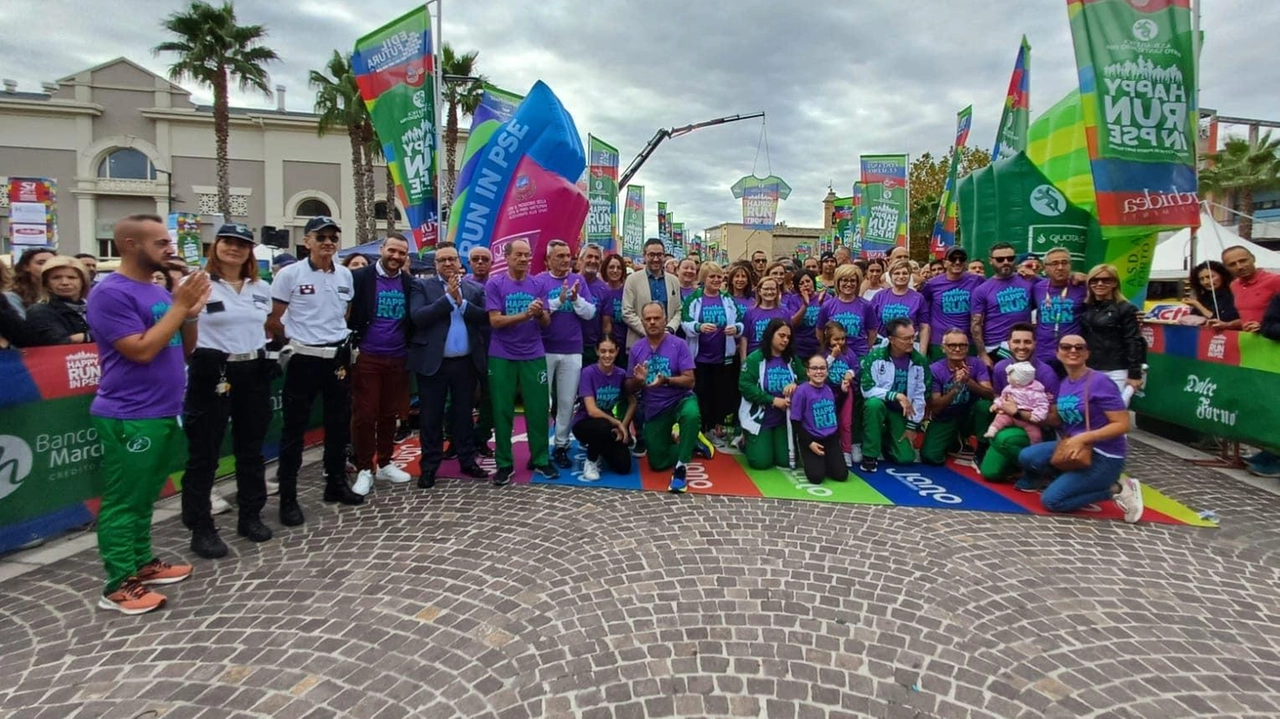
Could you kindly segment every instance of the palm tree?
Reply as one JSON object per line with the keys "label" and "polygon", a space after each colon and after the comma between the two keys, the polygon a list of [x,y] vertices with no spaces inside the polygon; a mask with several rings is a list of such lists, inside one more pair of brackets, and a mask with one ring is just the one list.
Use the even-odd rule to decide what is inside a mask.
{"label": "palm tree", "polygon": [[369,145],[368,137],[373,135],[368,110],[360,94],[351,65],[351,54],[344,55],[334,50],[323,71],[311,70],[308,83],[316,92],[315,111],[319,118],[317,132],[322,136],[338,127],[345,128],[351,147],[352,157],[352,175],[356,213],[356,235],[357,245],[371,240],[366,213],[371,215],[368,186],[364,178],[370,174],[368,153]]}
{"label": "palm tree", "polygon": [[448,208],[453,202],[456,180],[455,168],[459,127],[459,111],[465,116],[473,114],[479,106],[484,93],[485,77],[476,74],[478,52],[474,51],[458,55],[447,41],[442,46],[441,75],[446,78],[442,85],[441,91],[447,106],[447,114],[445,132],[445,166],[442,205]]}
{"label": "palm tree", "polygon": [[218,208],[225,218],[231,221],[228,148],[229,126],[229,104],[228,91],[231,80],[236,80],[241,91],[257,90],[269,98],[271,94],[264,64],[280,59],[275,51],[261,44],[268,34],[262,25],[238,25],[233,4],[228,1],[217,7],[201,0],[194,0],[185,11],[172,13],[161,25],[178,39],[162,43],[153,49],[153,53],[172,52],[177,54],[177,59],[169,68],[169,78],[176,82],[189,79],[212,88],[218,189]]}
{"label": "palm tree", "polygon": [[1259,191],[1280,188],[1280,138],[1273,139],[1269,131],[1254,142],[1245,139],[1234,137],[1227,140],[1223,150],[1206,156],[1207,166],[1199,172],[1199,184],[1202,195],[1211,192],[1220,193],[1233,200],[1240,217],[1238,233],[1243,239],[1252,239],[1253,223],[1253,193]]}

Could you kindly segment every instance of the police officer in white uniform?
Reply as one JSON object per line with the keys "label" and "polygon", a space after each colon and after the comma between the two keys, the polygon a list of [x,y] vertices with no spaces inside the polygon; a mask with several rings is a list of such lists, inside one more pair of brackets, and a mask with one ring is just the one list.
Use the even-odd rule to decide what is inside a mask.
{"label": "police officer in white uniform", "polygon": [[183,480],[182,521],[192,532],[191,550],[207,560],[226,556],[228,548],[218,535],[211,513],[210,494],[228,421],[231,421],[236,474],[239,534],[257,543],[272,539],[272,531],[261,522],[260,513],[266,501],[263,442],[271,416],[270,384],[279,367],[267,357],[265,324],[271,308],[270,284],[259,277],[254,248],[257,243],[251,230],[242,224],[225,224],[218,230],[207,263],[211,289],[207,304],[194,323],[189,320],[184,330],[196,333],[195,348],[190,357],[183,426],[188,439],[189,455]]}
{"label": "police officer in white uniform", "polygon": [[305,520],[297,499],[297,475],[302,461],[303,439],[317,392],[323,401],[325,501],[356,505],[365,499],[352,491],[345,478],[345,449],[349,439],[351,406],[349,378],[350,354],[346,316],[354,292],[351,271],[334,261],[340,240],[340,228],[331,217],[319,216],[307,221],[304,240],[310,256],[278,271],[272,286],[273,309],[266,328],[278,340],[288,342],[281,350],[286,366],[283,394],[283,426],[277,473],[280,491],[280,520],[286,527],[302,524]]}

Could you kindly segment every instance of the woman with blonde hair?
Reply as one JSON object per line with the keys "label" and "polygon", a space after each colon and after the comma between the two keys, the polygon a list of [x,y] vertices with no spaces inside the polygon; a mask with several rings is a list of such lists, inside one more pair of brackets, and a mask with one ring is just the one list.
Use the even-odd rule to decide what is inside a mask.
{"label": "woman with blonde hair", "polygon": [[39,302],[30,306],[27,313],[28,328],[34,337],[34,344],[40,346],[91,342],[90,329],[86,319],[86,306],[85,299],[89,291],[89,273],[82,263],[69,256],[54,256],[43,263],[41,271],[41,298]]}
{"label": "woman with blonde hair", "polygon": [[744,312],[744,329],[745,343],[740,354],[744,358],[760,346],[766,328],[771,320],[780,319],[789,324],[792,315],[781,305],[783,285],[782,281],[775,276],[767,273],[759,280],[755,293],[756,304]]}
{"label": "woman with blonde hair", "polygon": [[875,317],[874,325],[878,334],[885,335],[884,328],[891,320],[902,317],[910,319],[913,326],[919,328],[919,346],[926,352],[929,344],[929,329],[927,312],[928,304],[920,293],[910,287],[912,276],[910,261],[903,259],[897,259],[890,264],[888,274],[891,283],[889,289],[876,294],[870,303]]}
{"label": "woman with blonde hair", "polygon": [[683,304],[681,326],[695,363],[695,378],[694,393],[698,400],[702,423],[701,430],[718,446],[724,447],[725,430],[733,411],[738,405],[738,377],[741,365],[740,358],[744,320],[741,307],[724,291],[724,272],[716,262],[703,262],[699,275],[700,292],[689,297]]}
{"label": "woman with blonde hair", "polygon": [[1085,276],[1088,290],[1081,318],[1081,332],[1089,348],[1088,367],[1103,373],[1115,383],[1127,406],[1133,394],[1142,386],[1147,345],[1141,334],[1138,319],[1139,309],[1125,298],[1119,287],[1119,273],[1115,266],[1108,264],[1098,264]]}
{"label": "woman with blonde hair", "polygon": [[858,293],[863,281],[863,271],[854,263],[838,267],[835,272],[835,284],[833,296],[827,299],[820,310],[816,325],[820,342],[824,342],[824,337],[820,333],[830,320],[838,322],[845,328],[847,335],[847,345],[860,359],[869,353],[871,344],[875,341],[877,327],[870,303],[860,297]]}

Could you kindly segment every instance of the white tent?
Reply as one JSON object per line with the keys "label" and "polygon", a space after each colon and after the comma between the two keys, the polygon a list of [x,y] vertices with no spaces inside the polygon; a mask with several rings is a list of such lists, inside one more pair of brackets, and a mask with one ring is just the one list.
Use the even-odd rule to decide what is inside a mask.
{"label": "white tent", "polygon": [[[1280,272],[1280,252],[1267,249],[1242,238],[1213,219],[1208,213],[1201,212],[1201,226],[1198,231],[1195,256],[1197,264],[1207,259],[1220,260],[1222,250],[1233,245],[1240,245],[1249,249],[1257,259],[1257,268]],[[1188,278],[1191,266],[1191,228],[1184,229],[1160,241],[1155,250],[1150,277],[1151,281],[1168,281]]]}

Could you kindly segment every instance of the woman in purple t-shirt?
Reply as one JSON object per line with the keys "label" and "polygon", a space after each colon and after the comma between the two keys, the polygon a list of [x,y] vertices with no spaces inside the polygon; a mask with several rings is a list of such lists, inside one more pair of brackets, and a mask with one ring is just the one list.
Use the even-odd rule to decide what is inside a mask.
{"label": "woman in purple t-shirt", "polygon": [[[810,484],[821,484],[825,478],[846,481],[849,471],[840,448],[836,399],[835,393],[828,383],[828,363],[822,356],[814,356],[806,362],[807,382],[798,386],[791,397],[790,418],[805,475]],[[847,375],[840,380],[840,390],[848,394],[853,380]]]}
{"label": "woman in purple t-shirt", "polygon": [[862,271],[855,265],[844,265],[837,269],[835,275],[835,296],[825,301],[819,314],[817,326],[822,328],[831,320],[839,322],[845,329],[848,335],[847,344],[861,358],[870,351],[870,345],[876,340],[876,329],[869,302],[858,296],[858,288],[862,282]]}
{"label": "woman in purple t-shirt", "polygon": [[740,306],[743,313],[754,305],[753,287],[757,284],[754,268],[747,262],[737,262],[730,266],[727,275],[726,284],[728,288],[728,293]]}
{"label": "woman in purple t-shirt", "polygon": [[618,346],[618,359],[616,364],[621,367],[627,366],[626,341],[628,330],[622,316],[622,301],[623,287],[627,276],[625,259],[618,254],[611,254],[604,259],[601,267],[600,274],[609,289],[600,299],[600,308],[603,314],[602,336],[610,337]]}
{"label": "woman in purple t-shirt", "polygon": [[[573,434],[586,451],[581,477],[585,481],[596,481],[600,479],[601,464],[612,474],[627,475],[631,470],[631,457],[629,447],[632,443],[628,429],[636,411],[636,396],[625,392],[623,387],[628,374],[616,364],[620,346],[611,338],[605,336],[597,346],[598,361],[582,370],[578,391],[578,403],[571,422]],[[620,419],[618,410],[624,402],[625,406]]]}
{"label": "woman in purple t-shirt", "polygon": [[805,362],[819,352],[820,346],[817,336],[817,321],[825,295],[817,290],[817,274],[811,270],[803,270],[795,273],[792,282],[791,291],[784,295],[782,305],[791,315],[789,321],[794,331],[793,343],[797,357]]}
{"label": "woman in purple t-shirt", "polygon": [[773,319],[780,319],[789,324],[790,316],[786,309],[780,306],[782,284],[779,280],[766,275],[758,284],[756,290],[757,304],[745,312],[744,333],[746,339],[744,357],[760,347],[765,329]]}
{"label": "woman in purple t-shirt", "polygon": [[922,294],[910,288],[911,276],[911,266],[908,260],[897,260],[891,266],[888,273],[891,283],[889,288],[876,294],[871,302],[877,333],[883,335],[885,326],[892,320],[901,317],[909,318],[913,325],[918,328],[918,346],[927,352],[929,342],[928,308]]}
{"label": "woman in purple t-shirt", "polygon": [[718,446],[724,446],[726,419],[734,412],[738,402],[737,382],[740,369],[739,353],[744,326],[740,308],[734,300],[723,292],[724,274],[718,263],[706,262],[700,267],[701,291],[683,303],[681,325],[695,363],[695,379],[694,392],[699,404],[702,431]]}
{"label": "woman in purple t-shirt", "polygon": [[[1044,486],[1041,502],[1050,512],[1071,512],[1089,504],[1111,499],[1123,510],[1125,522],[1138,522],[1143,512],[1143,502],[1139,482],[1134,478],[1122,475],[1127,451],[1126,435],[1129,429],[1128,410],[1116,386],[1104,373],[1088,368],[1089,348],[1082,336],[1064,335],[1058,343],[1057,356],[1068,373],[1061,383],[1056,400],[1060,440],[1035,444],[1021,451],[1018,460],[1026,475],[1017,483],[1020,489],[1030,492]],[[1074,459],[1091,454],[1089,467],[1062,473],[1051,462],[1058,448],[1062,454]]]}

